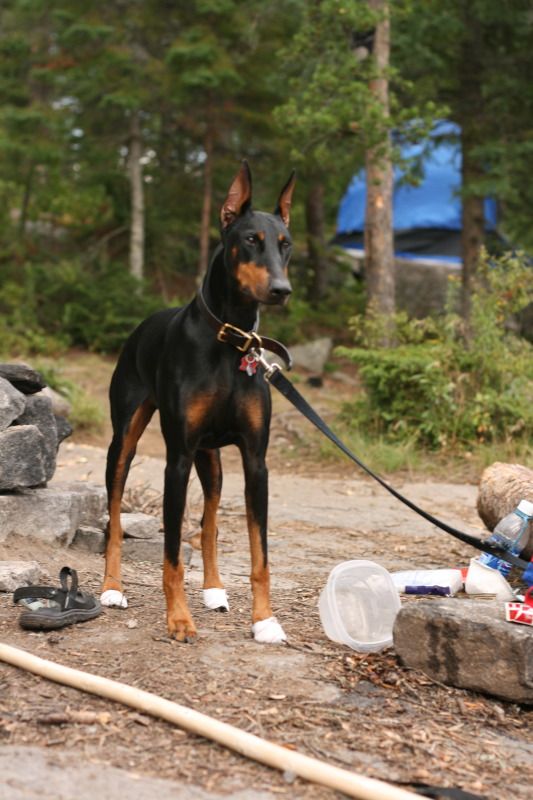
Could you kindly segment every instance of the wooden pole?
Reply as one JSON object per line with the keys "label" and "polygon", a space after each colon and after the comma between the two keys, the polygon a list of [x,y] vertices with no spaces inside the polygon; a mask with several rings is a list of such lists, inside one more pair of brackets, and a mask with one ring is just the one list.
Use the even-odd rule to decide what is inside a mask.
{"label": "wooden pole", "polygon": [[272,743],[196,711],[156,695],[119,682],[68,667],[40,658],[21,649],[0,643],[0,660],[53,681],[124,704],[181,727],[191,732],[212,740],[235,751],[248,758],[278,769],[291,772],[305,779],[334,789],[359,800],[419,800],[419,795],[392,785],[339,768]]}

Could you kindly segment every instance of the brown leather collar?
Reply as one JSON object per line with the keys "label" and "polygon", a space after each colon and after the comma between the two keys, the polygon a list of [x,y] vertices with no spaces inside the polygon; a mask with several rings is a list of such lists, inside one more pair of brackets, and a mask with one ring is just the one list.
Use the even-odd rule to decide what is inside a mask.
{"label": "brown leather collar", "polygon": [[197,294],[198,305],[205,319],[216,334],[219,341],[230,344],[242,353],[246,353],[252,349],[264,349],[274,353],[284,360],[289,370],[292,366],[292,359],[286,347],[277,340],[262,336],[255,331],[246,332],[229,323],[225,323],[218,319],[209,308],[200,288]]}

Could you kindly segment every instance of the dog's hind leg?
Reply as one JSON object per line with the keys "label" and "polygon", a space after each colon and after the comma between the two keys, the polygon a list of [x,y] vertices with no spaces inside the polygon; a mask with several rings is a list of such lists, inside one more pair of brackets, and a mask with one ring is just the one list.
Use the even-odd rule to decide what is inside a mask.
{"label": "dog's hind leg", "polygon": [[125,607],[127,603],[122,591],[121,570],[121,554],[123,534],[120,520],[121,502],[130,466],[135,454],[138,441],[155,411],[155,405],[145,397],[145,390],[139,386],[135,392],[131,391],[123,395],[113,391],[113,383],[111,393],[112,414],[114,433],[107,457],[106,479],[109,519],[106,531],[105,570],[101,601],[103,605]]}
{"label": "dog's hind leg", "polygon": [[227,596],[218,571],[217,552],[217,532],[216,518],[222,487],[222,472],[220,452],[217,448],[212,450],[198,450],[195,457],[195,465],[202,487],[204,495],[204,507],[202,521],[201,543],[204,571],[203,595],[204,603],[210,609],[220,611],[229,611],[229,606]]}

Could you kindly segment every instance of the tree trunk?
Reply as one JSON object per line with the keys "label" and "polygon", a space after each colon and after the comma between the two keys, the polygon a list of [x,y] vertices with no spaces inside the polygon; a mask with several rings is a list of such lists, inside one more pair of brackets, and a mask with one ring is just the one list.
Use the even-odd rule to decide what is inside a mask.
{"label": "tree trunk", "polygon": [[324,211],[324,187],[321,181],[313,181],[307,193],[306,200],[306,222],[308,258],[312,273],[312,280],[309,289],[309,298],[312,303],[319,303],[324,297],[327,289],[328,273],[328,263],[325,256]]}
{"label": "tree trunk", "polygon": [[210,224],[211,218],[213,179],[213,160],[214,138],[213,130],[210,126],[206,133],[204,144],[206,158],[204,164],[204,185],[200,232],[198,272],[198,282],[200,284],[208,268],[209,259]]}
{"label": "tree trunk", "polygon": [[462,270],[461,314],[466,324],[466,328],[468,333],[471,309],[471,300],[480,252],[484,239],[484,199],[468,190],[481,176],[481,170],[476,160],[472,158],[471,151],[472,143],[464,132],[462,139],[462,185],[467,191],[462,200],[462,232],[461,236]]}
{"label": "tree trunk", "polygon": [[483,137],[479,129],[485,122],[486,109],[479,85],[479,77],[483,71],[483,62],[482,55],[484,48],[482,29],[479,25],[469,3],[464,3],[462,10],[462,22],[465,33],[462,42],[462,52],[460,62],[460,94],[458,100],[458,119],[461,129],[462,173],[462,223],[461,246],[463,266],[462,271],[461,314],[465,323],[465,332],[467,340],[470,336],[471,299],[480,252],[484,237],[484,209],[483,198],[476,193],[476,183],[483,174],[482,164],[472,154]]}
{"label": "tree trunk", "polygon": [[135,111],[131,114],[128,165],[129,171],[131,202],[130,245],[130,273],[140,281],[144,276],[144,251],[145,229],[144,202],[144,191],[143,174],[141,161],[142,155],[142,143],[139,111]]}
{"label": "tree trunk", "polygon": [[[393,230],[392,215],[393,173],[388,130],[384,129],[382,142],[368,149],[366,156],[366,180],[367,186],[365,240],[365,254],[368,306],[370,312],[391,317],[390,329],[385,334],[385,345],[391,341],[393,324],[392,317],[395,311],[395,283]],[[381,14],[375,33],[373,55],[378,76],[370,82],[370,89],[382,111],[385,121],[389,115],[389,101],[387,71],[389,63],[390,49],[390,26],[387,0],[368,0],[371,9]]]}
{"label": "tree trunk", "polygon": [[18,227],[18,236],[22,241],[25,237],[27,220],[32,187],[33,177],[35,169],[35,165],[32,163],[28,168],[25,180]]}
{"label": "tree trunk", "polygon": [[[505,516],[513,511],[521,500],[525,499],[533,502],[533,471],[519,464],[510,464],[495,462],[483,472],[480,481],[477,502],[477,508],[479,515],[488,529],[492,531],[499,521]],[[524,558],[529,559],[533,556],[533,523],[529,523],[530,533],[529,542],[523,555]]]}

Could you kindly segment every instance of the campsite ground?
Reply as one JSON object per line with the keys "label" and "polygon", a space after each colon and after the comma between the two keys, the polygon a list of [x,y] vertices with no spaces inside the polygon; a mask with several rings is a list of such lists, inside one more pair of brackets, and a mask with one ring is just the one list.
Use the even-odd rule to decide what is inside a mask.
{"label": "campsite ground", "polygon": [[[188,595],[201,637],[192,647],[171,642],[166,638],[160,565],[148,562],[125,562],[124,571],[130,606],[126,611],[108,610],[92,622],[47,634],[23,633],[8,595],[0,598],[0,639],[46,658],[132,684],[201,711],[280,744],[361,773],[384,780],[459,786],[495,800],[529,798],[533,779],[533,714],[531,710],[464,690],[447,687],[401,665],[392,649],[373,655],[358,654],[327,639],[320,625],[316,601],[332,566],[346,559],[369,558],[391,569],[467,564],[471,550],[432,529],[342,462],[324,464],[295,445],[308,434],[298,416],[277,400],[271,445],[270,541],[274,608],[289,637],[288,646],[258,646],[250,638],[249,562],[238,457],[234,451],[225,453],[225,482],[219,527],[221,569],[228,591],[232,611],[224,616],[204,609],[200,603],[201,565],[197,550],[187,573]],[[262,767],[201,738],[112,703],[85,695],[4,666],[0,670],[0,759],[4,781],[0,799],[21,800],[28,798],[113,798],[124,792],[134,800],[152,797],[241,797],[330,798],[336,793]],[[413,476],[395,477],[395,483],[417,502],[454,524],[482,531],[475,510],[476,485]],[[53,580],[65,562],[78,570],[84,588],[97,594],[102,572],[101,556],[18,540],[7,543],[1,558],[38,560]],[[130,500],[154,510],[159,506],[163,466],[161,444],[155,421],[144,440],[132,472]],[[100,437],[63,443],[54,482],[77,480],[103,483],[106,431]],[[191,484],[186,532],[194,534],[202,511],[197,480]],[[327,414],[333,400],[347,389],[329,382],[325,393],[314,390],[310,400]],[[111,364],[91,375],[94,394],[103,393]],[[92,712],[77,722],[69,710]]]}

